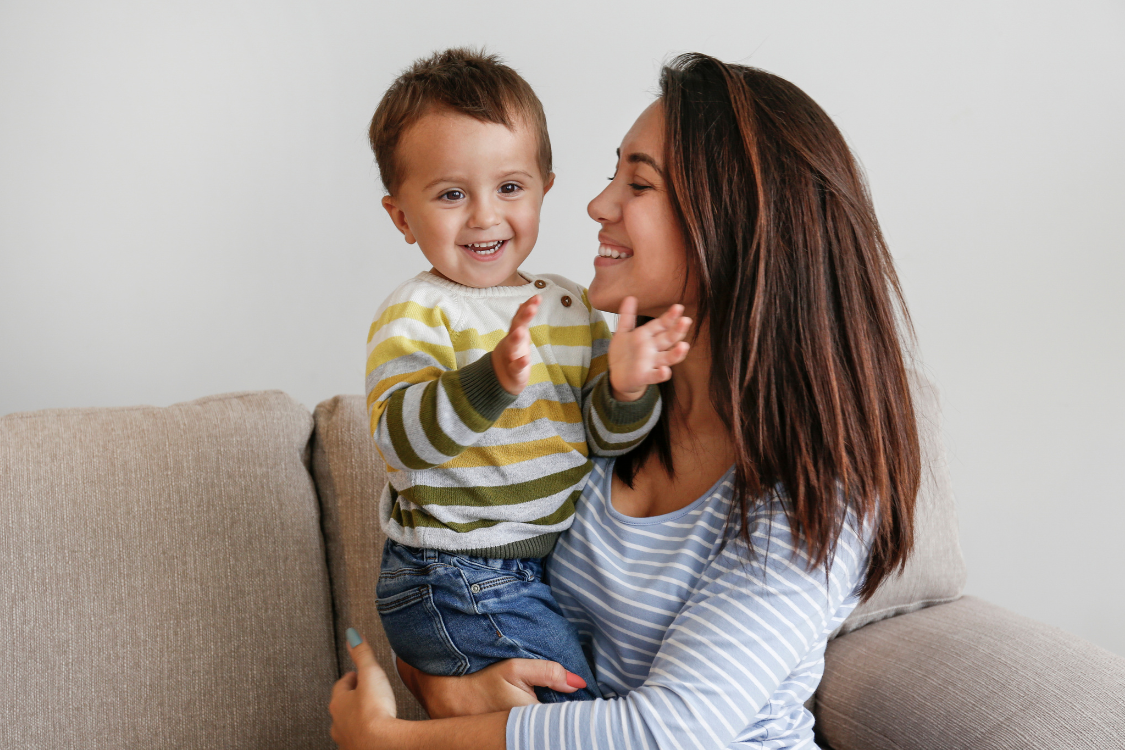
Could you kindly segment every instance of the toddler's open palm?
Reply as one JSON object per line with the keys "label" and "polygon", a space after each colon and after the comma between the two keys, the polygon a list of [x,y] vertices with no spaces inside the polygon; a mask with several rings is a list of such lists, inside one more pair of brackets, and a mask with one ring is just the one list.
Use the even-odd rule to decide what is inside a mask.
{"label": "toddler's open palm", "polygon": [[508,334],[499,342],[491,354],[493,369],[503,388],[512,395],[519,395],[526,386],[530,376],[531,364],[531,341],[529,326],[539,307],[541,300],[540,295],[535,295],[522,303],[513,317]]}
{"label": "toddler's open palm", "polygon": [[609,345],[609,374],[613,397],[620,401],[634,401],[642,396],[649,385],[667,381],[671,376],[671,366],[683,361],[690,347],[684,339],[692,321],[683,314],[683,305],[674,305],[662,315],[637,328],[636,323],[637,304],[635,297],[627,297],[621,304],[617,329]]}

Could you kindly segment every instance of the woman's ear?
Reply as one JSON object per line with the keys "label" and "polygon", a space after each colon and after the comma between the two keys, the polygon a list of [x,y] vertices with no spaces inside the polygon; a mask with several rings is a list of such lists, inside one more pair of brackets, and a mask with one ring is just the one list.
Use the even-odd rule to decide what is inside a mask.
{"label": "woman's ear", "polygon": [[397,229],[403,234],[405,239],[408,244],[416,244],[416,239],[411,230],[405,213],[398,205],[393,196],[388,195],[383,197],[381,202]]}

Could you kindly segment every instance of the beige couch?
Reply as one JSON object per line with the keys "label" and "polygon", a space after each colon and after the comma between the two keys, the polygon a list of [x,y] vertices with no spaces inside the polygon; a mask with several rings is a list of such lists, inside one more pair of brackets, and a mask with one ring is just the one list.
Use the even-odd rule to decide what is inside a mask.
{"label": "beige couch", "polygon": [[[389,668],[389,655],[373,604],[380,541],[373,509],[384,478],[367,430],[362,398],[342,395],[320,404],[313,415],[282,392],[217,395],[167,408],[74,409],[15,414],[0,418],[0,748],[330,748],[326,706],[331,685],[350,665],[343,643],[343,629],[354,625],[374,644]],[[954,508],[941,448],[936,394],[923,382],[919,387],[927,471],[921,502],[918,551],[907,570],[855,613],[828,648],[825,677],[814,702],[822,744],[836,748],[1125,748],[1125,660],[1074,637],[960,593],[964,582]],[[422,718],[420,707],[400,689],[400,717]]]}

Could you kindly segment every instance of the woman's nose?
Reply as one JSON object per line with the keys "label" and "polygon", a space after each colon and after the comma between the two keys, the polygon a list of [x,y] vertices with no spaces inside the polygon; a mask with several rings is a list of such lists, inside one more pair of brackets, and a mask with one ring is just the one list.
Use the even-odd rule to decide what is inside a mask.
{"label": "woman's nose", "polygon": [[613,185],[612,183],[588,203],[588,215],[595,221],[602,224],[613,223],[619,218],[620,212],[617,202],[613,199],[612,192]]}

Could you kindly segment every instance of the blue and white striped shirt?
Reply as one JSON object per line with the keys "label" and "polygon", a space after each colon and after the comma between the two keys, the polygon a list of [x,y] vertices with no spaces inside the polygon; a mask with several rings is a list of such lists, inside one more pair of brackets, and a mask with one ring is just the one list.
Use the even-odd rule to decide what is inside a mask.
{"label": "blue and white striped shirt", "polygon": [[779,499],[762,502],[751,514],[752,556],[741,539],[723,531],[732,510],[733,469],[697,501],[674,513],[646,518],[623,516],[609,503],[613,461],[596,458],[571,529],[560,538],[547,569],[558,604],[577,627],[588,651],[592,651],[598,683],[607,700],[524,706],[510,711],[506,741],[508,750],[548,748],[719,750],[726,748],[815,748],[812,716],[803,706],[822,678],[826,638],[856,606],[869,552],[852,515],[843,529],[832,565],[809,573],[806,554],[794,550],[793,538]]}

